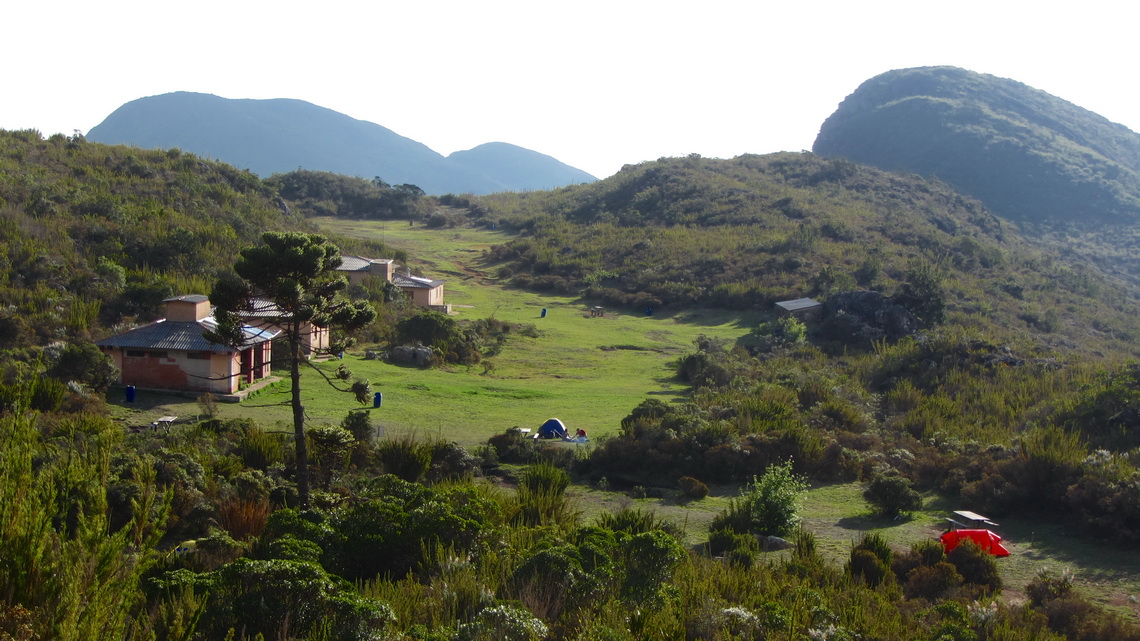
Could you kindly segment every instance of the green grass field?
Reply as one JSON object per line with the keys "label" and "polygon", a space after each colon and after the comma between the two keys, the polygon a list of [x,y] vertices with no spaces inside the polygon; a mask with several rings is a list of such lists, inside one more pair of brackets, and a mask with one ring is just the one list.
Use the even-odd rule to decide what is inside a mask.
{"label": "green grass field", "polygon": [[[393,223],[319,220],[327,233],[377,239],[406,251],[427,276],[445,280],[445,297],[458,319],[494,318],[536,326],[538,337],[513,336],[486,374],[483,366],[424,370],[362,359],[363,349],[345,356],[348,366],[383,394],[383,406],[367,410],[390,437],[410,433],[454,440],[469,448],[512,426],[536,428],[549,417],[560,417],[572,429],[585,428],[594,436],[615,433],[622,418],[644,398],[681,399],[688,389],[675,378],[672,364],[702,334],[735,341],[758,322],[758,316],[703,309],[648,317],[631,310],[608,310],[604,318],[589,317],[592,302],[503,288],[490,275],[494,266],[483,264],[483,249],[509,239],[504,233],[473,229],[430,230]],[[999,527],[1014,555],[999,561],[1007,587],[1005,597],[1015,600],[1040,568],[1075,571],[1079,588],[1089,597],[1140,619],[1140,559],[1089,541],[1067,536],[1061,528],[1047,523],[1011,520]],[[948,511],[959,508],[928,496],[924,509],[901,521],[874,519],[863,499],[861,483],[817,486],[803,496],[803,524],[816,534],[823,554],[844,563],[852,543],[869,530],[879,531],[897,548],[939,534]],[[706,541],[708,524],[736,493],[737,487],[715,487],[710,498],[687,503],[672,499],[637,499],[585,486],[572,486],[570,494],[585,520],[626,505],[649,509],[684,526],[690,546]],[[291,429],[286,384],[280,383],[260,391],[239,405],[221,405],[221,417],[253,417],[265,424]],[[192,421],[200,409],[192,399],[140,391],[135,405],[116,404],[116,416],[134,425],[144,425],[161,415],[177,415]],[[338,423],[348,411],[362,407],[347,394],[336,393],[310,372],[304,383],[306,408],[311,423]]]}
{"label": "green grass field", "polygon": [[[432,230],[389,224],[394,231],[382,231],[385,223],[323,220],[329,233],[381,238],[390,245],[406,249],[426,275],[446,281],[445,296],[457,320],[491,318],[536,327],[538,337],[514,336],[491,362],[489,371],[485,366],[422,369],[363,359],[367,345],[345,356],[345,363],[358,377],[368,379],[383,398],[382,408],[372,409],[373,422],[390,435],[414,433],[454,440],[467,447],[485,442],[488,437],[514,426],[536,428],[549,417],[559,417],[572,429],[585,428],[593,437],[613,433],[630,410],[646,398],[680,399],[688,389],[674,377],[673,361],[688,351],[700,334],[734,341],[756,324],[757,316],[709,310],[647,316],[628,310],[607,310],[603,318],[590,317],[587,301],[504,288],[480,273],[482,249],[506,239],[502,233],[483,230]],[[266,424],[291,425],[287,384],[283,381],[255,393],[239,405],[220,405],[222,417],[253,417]],[[311,371],[303,380],[304,402],[310,423],[339,423],[348,411],[361,408],[351,395],[335,392]],[[136,424],[145,424],[164,414],[195,418],[200,410],[193,399],[141,391],[134,408],[121,410]],[[321,366],[331,370],[340,362],[333,361]]]}

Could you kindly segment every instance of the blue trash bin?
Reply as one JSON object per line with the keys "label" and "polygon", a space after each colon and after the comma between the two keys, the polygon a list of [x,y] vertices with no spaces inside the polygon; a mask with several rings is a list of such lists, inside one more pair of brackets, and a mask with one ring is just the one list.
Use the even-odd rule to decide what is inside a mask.
{"label": "blue trash bin", "polygon": [[373,400],[373,408],[380,408],[382,405],[382,400],[383,400],[381,392],[375,392]]}
{"label": "blue trash bin", "polygon": [[547,308],[542,308],[540,316],[541,318],[545,318],[547,315]]}
{"label": "blue trash bin", "polygon": [[136,398],[136,388],[132,385],[128,385],[125,389],[125,401],[129,403],[135,402]]}

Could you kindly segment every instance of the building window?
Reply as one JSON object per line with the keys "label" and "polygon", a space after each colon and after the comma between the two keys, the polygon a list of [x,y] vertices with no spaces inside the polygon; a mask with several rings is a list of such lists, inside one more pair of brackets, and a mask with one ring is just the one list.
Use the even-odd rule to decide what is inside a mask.
{"label": "building window", "polygon": [[206,360],[210,358],[210,354],[207,352],[187,352],[187,358],[189,359]]}
{"label": "building window", "polygon": [[126,356],[131,357],[145,357],[147,352],[137,350],[126,350]]}
{"label": "building window", "polygon": [[168,354],[164,351],[151,351],[148,355],[154,358],[167,358]]}

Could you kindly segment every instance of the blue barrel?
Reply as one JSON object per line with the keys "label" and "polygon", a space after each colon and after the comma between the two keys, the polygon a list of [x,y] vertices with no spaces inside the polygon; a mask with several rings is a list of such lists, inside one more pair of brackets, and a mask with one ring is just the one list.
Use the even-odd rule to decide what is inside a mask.
{"label": "blue barrel", "polygon": [[136,388],[132,385],[128,385],[125,389],[125,401],[129,403],[135,402],[136,398]]}
{"label": "blue barrel", "polygon": [[545,318],[547,315],[547,308],[542,308],[541,313],[541,318]]}
{"label": "blue barrel", "polygon": [[381,408],[383,399],[382,396],[382,392],[375,392],[373,400],[373,408]]}

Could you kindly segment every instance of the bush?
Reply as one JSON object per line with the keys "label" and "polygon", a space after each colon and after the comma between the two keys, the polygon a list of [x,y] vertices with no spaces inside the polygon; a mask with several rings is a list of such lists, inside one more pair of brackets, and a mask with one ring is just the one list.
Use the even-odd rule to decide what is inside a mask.
{"label": "bush", "polygon": [[870,587],[879,586],[890,574],[892,552],[883,537],[876,533],[872,532],[864,535],[863,539],[856,545],[852,549],[847,569],[852,578],[862,581]]}
{"label": "bush", "polygon": [[265,432],[252,424],[243,426],[243,433],[237,445],[236,452],[246,466],[257,469],[264,470],[275,464],[283,462],[285,455],[285,447],[281,435]]}
{"label": "bush", "polygon": [[551,492],[558,496],[562,495],[570,483],[570,476],[566,471],[546,462],[542,462],[531,466],[524,472],[520,480],[520,488],[525,488],[532,492]]}
{"label": "bush", "polygon": [[370,414],[366,411],[350,411],[342,421],[340,427],[352,434],[355,441],[365,443],[370,443],[374,434],[374,429],[371,420]]}
{"label": "bush", "polygon": [[911,483],[907,478],[897,475],[875,475],[864,494],[864,499],[873,506],[876,512],[881,516],[889,518],[897,516],[904,512],[922,508],[921,496],[912,488]]}
{"label": "bush", "polygon": [[923,565],[912,569],[906,576],[906,581],[903,587],[904,595],[908,598],[924,598],[932,601],[942,598],[952,589],[963,583],[963,578],[953,565],[944,561],[940,561],[930,566]]}
{"label": "bush", "polygon": [[1057,599],[1067,598],[1072,593],[1072,574],[1066,570],[1058,576],[1046,568],[1042,568],[1033,579],[1026,585],[1025,592],[1034,606],[1040,606]]}
{"label": "bush", "polygon": [[75,381],[82,383],[98,393],[105,393],[118,377],[118,370],[109,357],[93,344],[89,343],[68,344],[58,352],[49,355],[52,362],[46,374],[63,382]]}
{"label": "bush", "polygon": [[847,568],[850,575],[853,579],[861,581],[870,587],[875,587],[881,584],[889,574],[888,566],[881,561],[871,550],[857,548],[852,549]]}
{"label": "bush", "polygon": [[759,350],[768,351],[780,348],[794,347],[805,342],[807,327],[799,320],[789,317],[783,317],[775,320],[763,322],[753,329],[751,335]]}
{"label": "bush", "polygon": [[791,530],[797,523],[798,497],[807,487],[806,481],[792,472],[791,461],[773,465],[759,478],[753,476],[753,481],[742,488],[739,497],[731,501],[728,509],[715,517],[709,530],[728,528],[740,533],[782,536]]}
{"label": "bush", "polygon": [[711,531],[708,543],[708,552],[710,556],[723,556],[732,552],[743,551],[752,554],[759,553],[760,549],[759,541],[755,536],[748,534],[740,534],[727,529]]}
{"label": "bush", "polygon": [[516,606],[500,605],[480,611],[473,622],[461,625],[458,630],[457,641],[538,641],[546,637],[548,631],[546,625],[527,611]]}
{"label": "bush", "polygon": [[205,634],[211,638],[223,638],[227,629],[238,629],[251,638],[256,634],[276,638],[287,630],[290,636],[306,637],[320,633],[327,639],[358,639],[374,633],[395,619],[387,605],[357,596],[349,587],[330,576],[317,564],[301,561],[239,559],[213,574],[214,587],[210,608],[202,619]]}
{"label": "bush", "polygon": [[678,536],[682,535],[683,529],[672,522],[657,516],[654,511],[625,507],[613,512],[602,513],[598,518],[598,526],[616,532],[622,532],[633,535],[659,530]]}
{"label": "bush", "polygon": [[397,439],[389,439],[382,442],[375,448],[375,456],[384,471],[408,482],[417,482],[425,476],[431,464],[432,448],[419,443],[411,435]]}
{"label": "bush", "polygon": [[500,434],[488,438],[488,446],[494,449],[497,460],[507,463],[528,463],[533,459],[535,454],[532,440],[527,438],[517,427],[513,427]]}
{"label": "bush", "polygon": [[700,500],[706,498],[709,494],[710,490],[706,484],[695,478],[690,476],[686,476],[678,479],[678,485],[683,496],[690,499]]}
{"label": "bush", "polygon": [[625,560],[626,574],[622,589],[622,595],[630,604],[636,607],[648,605],[658,600],[661,588],[669,583],[676,567],[686,555],[685,550],[674,537],[660,530],[656,530],[635,535],[626,541],[623,549]]}
{"label": "bush", "polygon": [[947,561],[955,566],[958,571],[962,576],[965,583],[974,584],[982,587],[993,593],[1000,592],[1003,584],[994,557],[970,540],[965,540],[947,554]]}

